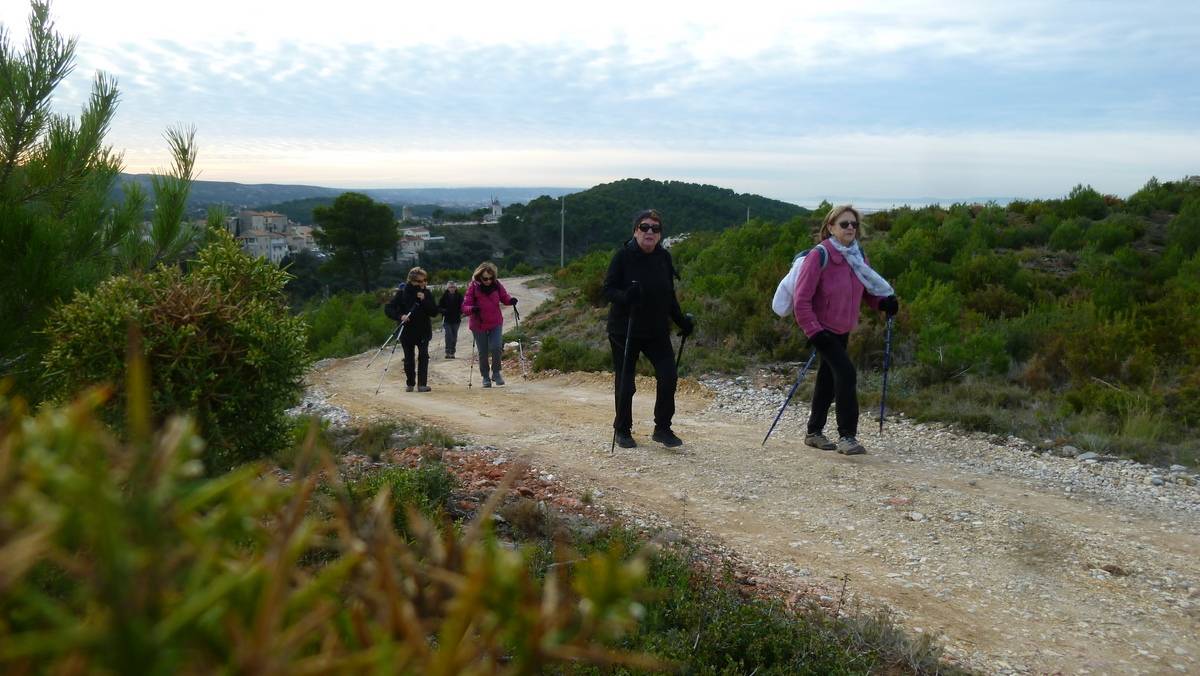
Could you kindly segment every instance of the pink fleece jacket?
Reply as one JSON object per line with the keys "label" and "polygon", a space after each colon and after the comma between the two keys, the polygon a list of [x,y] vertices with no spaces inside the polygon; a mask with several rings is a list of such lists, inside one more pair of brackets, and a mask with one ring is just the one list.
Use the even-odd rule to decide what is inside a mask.
{"label": "pink fleece jacket", "polygon": [[825,239],[819,246],[825,247],[828,254],[828,263],[823,269],[820,265],[820,254],[815,247],[807,255],[798,275],[793,301],[793,310],[796,321],[807,337],[811,337],[824,329],[837,334],[849,333],[857,326],[861,304],[865,301],[871,308],[876,309],[881,298],[868,293],[843,256]]}
{"label": "pink fleece jacket", "polygon": [[[501,303],[511,306],[511,298],[502,284],[498,278],[491,283],[497,288],[493,293],[487,293],[480,289],[481,285],[474,280],[470,283],[466,292],[461,306],[463,314],[469,317],[469,329],[473,332],[487,331],[503,325],[503,317],[500,307]],[[476,306],[480,311],[478,315],[473,312]]]}

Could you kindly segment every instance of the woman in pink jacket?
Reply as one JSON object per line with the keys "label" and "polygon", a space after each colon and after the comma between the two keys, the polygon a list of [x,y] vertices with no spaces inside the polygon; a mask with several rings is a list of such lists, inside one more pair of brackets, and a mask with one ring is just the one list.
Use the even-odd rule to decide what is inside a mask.
{"label": "woman in pink jacket", "polygon": [[469,317],[469,324],[479,357],[479,365],[483,388],[490,388],[493,383],[499,387],[505,384],[501,374],[501,366],[503,317],[500,308],[501,304],[515,306],[518,300],[509,295],[497,277],[497,268],[492,262],[483,262],[475,270],[462,303],[462,312]]}
{"label": "woman in pink jacket", "polygon": [[[898,302],[890,285],[869,266],[857,240],[862,231],[860,213],[849,204],[832,208],[825,218],[817,237],[818,244],[806,257],[798,275],[793,302],[795,319],[821,357],[815,385],[805,441],[806,446],[851,455],[866,453],[864,447],[856,440],[859,412],[856,388],[856,372],[847,352],[849,333],[857,326],[861,304],[865,301],[873,308],[885,312],[890,317],[898,311]],[[829,409],[836,400],[839,441],[835,445],[823,433]],[[817,249],[824,247],[825,255]]]}

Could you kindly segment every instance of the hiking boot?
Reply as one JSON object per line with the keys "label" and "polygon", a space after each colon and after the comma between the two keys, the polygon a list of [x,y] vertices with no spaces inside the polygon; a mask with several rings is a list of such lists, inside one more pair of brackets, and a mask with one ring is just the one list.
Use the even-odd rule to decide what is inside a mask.
{"label": "hiking boot", "polygon": [[485,379],[483,379],[482,383],[482,387],[485,388],[491,388],[492,384],[491,380]]}
{"label": "hiking boot", "polygon": [[505,382],[501,375],[497,373],[492,376],[492,382],[497,386],[501,386],[505,385]]}
{"label": "hiking boot", "polygon": [[430,392],[432,388],[428,386],[422,385],[417,387],[417,391],[422,393],[426,392]]}
{"label": "hiking boot", "polygon": [[622,448],[635,448],[637,445],[630,432],[617,430],[615,436],[616,444]]}
{"label": "hiking boot", "polygon": [[808,433],[804,440],[804,445],[821,450],[835,450],[838,446],[821,433]]}
{"label": "hiking boot", "polygon": [[677,447],[683,444],[682,440],[674,434],[670,427],[663,429],[656,429],[652,435],[651,439],[668,447]]}
{"label": "hiking boot", "polygon": [[866,454],[865,448],[853,437],[847,436],[842,436],[836,444],[836,450],[839,454],[848,455]]}
{"label": "hiking boot", "polygon": [[405,391],[408,392],[413,392],[414,390],[414,386],[412,385],[407,385]]}

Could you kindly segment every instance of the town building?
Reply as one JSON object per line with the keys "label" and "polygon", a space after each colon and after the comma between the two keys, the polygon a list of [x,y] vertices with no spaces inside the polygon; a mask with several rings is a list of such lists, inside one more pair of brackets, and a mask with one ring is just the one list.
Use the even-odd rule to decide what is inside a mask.
{"label": "town building", "polygon": [[285,234],[261,229],[247,230],[236,237],[243,251],[252,256],[265,258],[277,265],[289,254],[289,238]]}

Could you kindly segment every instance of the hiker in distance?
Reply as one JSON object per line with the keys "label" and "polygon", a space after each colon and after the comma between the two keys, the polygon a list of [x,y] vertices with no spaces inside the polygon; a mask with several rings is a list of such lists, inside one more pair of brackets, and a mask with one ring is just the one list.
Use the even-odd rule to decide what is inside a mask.
{"label": "hiker in distance", "polygon": [[438,309],[434,302],[432,293],[426,288],[428,277],[426,271],[419,267],[413,267],[408,273],[406,283],[397,293],[390,303],[396,312],[401,313],[400,320],[405,326],[400,337],[406,381],[406,392],[428,392],[432,389],[427,384],[429,358],[429,343],[432,337],[431,318],[438,314]]}
{"label": "hiker in distance", "polygon": [[[804,443],[810,447],[853,455],[867,452],[856,439],[859,416],[855,369],[847,353],[849,333],[856,328],[862,302],[892,317],[898,310],[898,303],[891,285],[870,267],[858,242],[863,230],[859,212],[849,204],[832,208],[825,218],[817,236],[818,245],[809,252],[800,268],[793,299],[793,313],[796,321],[820,356],[807,431]],[[823,433],[830,407],[836,400],[838,441],[833,443]]]}
{"label": "hiker in distance", "polygon": [[680,327],[680,336],[689,336],[694,328],[692,320],[683,314],[675,294],[674,282],[677,277],[669,252],[662,246],[663,232],[662,218],[658,211],[649,209],[638,212],[633,221],[633,236],[618,249],[610,262],[603,285],[604,296],[610,303],[607,327],[615,376],[616,415],[614,420],[615,440],[623,449],[637,447],[632,432],[632,400],[636,390],[634,379],[638,354],[644,354],[653,365],[656,381],[653,440],[669,447],[677,447],[683,443],[670,427],[674,415],[677,375],[674,351],[670,339],[671,320]]}
{"label": "hiker in distance", "polygon": [[493,263],[485,261],[476,268],[461,305],[461,312],[469,316],[469,328],[472,333],[479,356],[479,369],[482,380],[482,387],[503,386],[505,382],[501,374],[503,319],[500,304],[515,306],[518,301],[509,295],[497,276],[497,268]]}
{"label": "hiker in distance", "polygon": [[458,330],[460,326],[462,313],[463,294],[459,292],[455,281],[449,281],[438,303],[438,308],[443,318],[444,340],[445,350],[444,359],[455,359]]}

